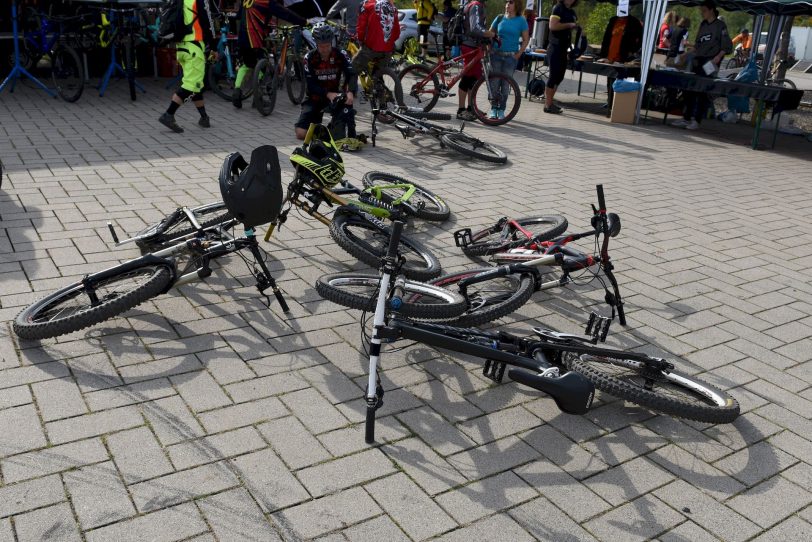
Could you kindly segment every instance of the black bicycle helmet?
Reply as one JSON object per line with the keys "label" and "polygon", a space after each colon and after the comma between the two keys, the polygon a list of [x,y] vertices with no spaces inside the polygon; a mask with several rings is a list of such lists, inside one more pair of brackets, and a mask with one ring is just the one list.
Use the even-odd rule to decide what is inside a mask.
{"label": "black bicycle helmet", "polygon": [[334,32],[331,26],[322,22],[315,24],[311,30],[312,37],[317,43],[321,43],[332,42],[334,37]]}
{"label": "black bicycle helmet", "polygon": [[271,222],[277,218],[283,203],[283,193],[281,181],[281,172],[277,150],[274,146],[267,145],[258,147],[252,151],[250,165],[239,152],[229,154],[224,161],[219,177],[219,181],[222,198],[229,212],[243,223],[246,229]]}
{"label": "black bicycle helmet", "polygon": [[320,124],[315,124],[313,128],[313,132],[310,143],[294,150],[290,157],[291,161],[299,174],[316,181],[327,188],[333,187],[343,179],[345,171],[342,157],[336,145],[328,128]]}

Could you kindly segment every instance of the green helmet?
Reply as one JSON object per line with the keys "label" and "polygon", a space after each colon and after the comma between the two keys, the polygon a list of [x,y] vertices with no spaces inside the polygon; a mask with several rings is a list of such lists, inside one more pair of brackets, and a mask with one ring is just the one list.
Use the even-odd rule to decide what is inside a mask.
{"label": "green helmet", "polygon": [[292,152],[290,159],[297,173],[318,182],[325,188],[330,188],[342,181],[345,171],[343,160],[328,128],[321,124],[312,124],[305,139],[305,144]]}

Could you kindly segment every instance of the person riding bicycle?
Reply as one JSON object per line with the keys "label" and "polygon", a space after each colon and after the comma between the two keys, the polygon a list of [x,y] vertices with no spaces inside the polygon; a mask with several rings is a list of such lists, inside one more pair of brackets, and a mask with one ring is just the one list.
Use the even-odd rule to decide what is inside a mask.
{"label": "person riding bicycle", "polygon": [[334,32],[328,24],[320,23],[313,27],[312,35],[317,44],[317,49],[306,54],[304,64],[307,93],[301,108],[301,113],[295,125],[296,139],[303,140],[311,123],[321,123],[324,111],[328,110],[332,114],[331,131],[336,140],[356,137],[353,103],[354,99],[353,91],[357,84],[357,76],[347,53],[333,46]]}
{"label": "person riding bicycle", "polygon": [[183,18],[185,27],[190,31],[176,43],[176,52],[178,64],[183,68],[183,76],[180,87],[174,92],[169,107],[159,118],[160,123],[177,133],[181,133],[185,130],[177,124],[174,115],[178,108],[186,101],[192,101],[200,114],[199,125],[205,128],[210,127],[210,119],[205,109],[203,95],[206,64],[205,50],[207,44],[213,52],[212,56],[217,57],[215,36],[211,14],[212,12],[210,0],[183,0]]}
{"label": "person riding bicycle", "polygon": [[[489,30],[486,24],[486,16],[484,4],[484,0],[471,0],[463,7],[464,13],[463,25],[464,33],[461,43],[461,51],[463,55],[480,47],[483,43],[496,35],[495,31]],[[464,70],[473,62],[477,63],[461,79],[459,85],[457,119],[470,121],[478,119],[471,106],[466,107],[468,94],[478,80],[483,77],[481,62],[477,57],[470,55],[464,59]]]}
{"label": "person riding bicycle", "polygon": [[752,37],[749,32],[748,28],[742,28],[739,34],[732,39],[732,43],[737,49],[741,48],[744,53],[749,52],[752,46]]}
{"label": "person riding bicycle", "polygon": [[247,76],[250,81],[250,75],[255,67],[264,47],[265,41],[270,29],[270,22],[272,17],[276,17],[297,25],[305,25],[307,21],[284,6],[281,0],[243,0],[240,6],[238,14],[239,25],[238,40],[238,45],[243,62],[237,72],[232,99],[232,103],[237,109],[242,107],[243,94],[241,88]]}
{"label": "person riding bicycle", "polygon": [[388,62],[395,48],[395,42],[400,35],[400,26],[397,9],[391,0],[363,0],[358,17],[356,32],[361,47],[351,61],[356,74],[366,71],[370,62]]}

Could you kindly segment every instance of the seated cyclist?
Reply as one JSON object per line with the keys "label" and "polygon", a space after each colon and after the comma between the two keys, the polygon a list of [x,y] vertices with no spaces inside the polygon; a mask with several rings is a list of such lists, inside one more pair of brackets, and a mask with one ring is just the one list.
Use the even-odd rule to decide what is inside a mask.
{"label": "seated cyclist", "polygon": [[364,0],[361,5],[357,24],[356,35],[361,47],[351,61],[356,73],[365,72],[370,61],[379,62],[386,62],[390,59],[395,47],[395,42],[400,35],[400,26],[397,9],[391,0]]}
{"label": "seated cyclist", "polygon": [[[324,111],[328,110],[332,114],[331,131],[335,139],[356,138],[353,103],[354,95],[351,89],[355,89],[357,84],[357,76],[347,53],[333,46],[334,33],[331,27],[324,23],[320,23],[312,28],[312,36],[317,44],[317,49],[309,52],[305,57],[304,64],[307,92],[305,100],[302,104],[300,116],[294,127],[297,139],[303,140],[311,123],[321,123]],[[345,99],[342,103],[336,103],[336,98],[340,98],[343,92]]]}

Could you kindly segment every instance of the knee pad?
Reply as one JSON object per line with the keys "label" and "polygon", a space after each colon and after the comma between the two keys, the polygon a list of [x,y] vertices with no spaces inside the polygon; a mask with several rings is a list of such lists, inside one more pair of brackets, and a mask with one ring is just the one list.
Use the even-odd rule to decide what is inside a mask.
{"label": "knee pad", "polygon": [[184,102],[188,101],[190,97],[194,94],[193,92],[182,87],[180,87],[176,92],[176,93]]}
{"label": "knee pad", "polygon": [[199,92],[197,93],[195,93],[190,96],[190,101],[194,102],[203,100],[203,94]]}

